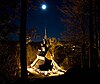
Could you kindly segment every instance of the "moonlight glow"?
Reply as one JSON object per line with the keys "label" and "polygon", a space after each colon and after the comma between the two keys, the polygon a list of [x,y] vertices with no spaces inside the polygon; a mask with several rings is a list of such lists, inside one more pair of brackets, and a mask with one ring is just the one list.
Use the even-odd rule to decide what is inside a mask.
{"label": "moonlight glow", "polygon": [[46,5],[44,3],[42,6],[43,11],[44,10],[46,9]]}

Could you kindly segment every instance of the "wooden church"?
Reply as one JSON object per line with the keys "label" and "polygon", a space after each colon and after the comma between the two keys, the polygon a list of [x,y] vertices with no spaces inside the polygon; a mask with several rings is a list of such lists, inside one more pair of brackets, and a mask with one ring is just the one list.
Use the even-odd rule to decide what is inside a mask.
{"label": "wooden church", "polygon": [[45,44],[47,44],[47,40],[46,29],[45,28],[45,33],[44,36],[42,44],[41,42],[41,47],[42,48],[38,49],[37,57],[36,58],[30,66],[32,67],[26,69],[31,73],[37,72],[37,74],[41,74],[42,73],[44,75],[52,76],[53,75],[60,75],[64,74],[67,70],[65,70],[61,69],[58,65],[54,60],[52,55],[49,51],[49,47]]}

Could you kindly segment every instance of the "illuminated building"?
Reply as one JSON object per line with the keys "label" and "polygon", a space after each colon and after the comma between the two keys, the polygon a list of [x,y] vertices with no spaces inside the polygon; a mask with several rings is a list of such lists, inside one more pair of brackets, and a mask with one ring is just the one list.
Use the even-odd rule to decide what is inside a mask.
{"label": "illuminated building", "polygon": [[38,49],[37,57],[30,66],[32,67],[27,69],[29,70],[28,71],[32,73],[35,73],[33,71],[37,72],[37,74],[42,74],[48,76],[46,75],[50,76],[55,75],[60,75],[65,74],[63,73],[67,71],[62,69],[58,66],[58,65],[53,59],[54,55],[53,57],[52,55],[49,51],[49,47],[47,47],[46,43],[47,45],[47,41],[46,28],[45,30],[45,34],[43,39],[43,43],[41,43],[41,47],[42,48]]}

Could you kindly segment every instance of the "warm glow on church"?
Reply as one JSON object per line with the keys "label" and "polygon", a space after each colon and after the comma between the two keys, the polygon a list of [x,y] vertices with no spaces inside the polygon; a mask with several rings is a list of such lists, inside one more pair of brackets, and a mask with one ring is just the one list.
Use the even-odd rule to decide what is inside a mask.
{"label": "warm glow on church", "polygon": [[47,40],[46,29],[45,30],[45,34],[43,39],[43,43],[41,43],[41,49],[38,49],[37,57],[36,58],[33,62],[33,63],[29,65],[32,67],[27,68],[28,72],[31,73],[40,75],[41,74],[44,76],[56,76],[64,74],[67,70],[64,70],[60,67],[58,65],[54,60],[53,58],[54,56],[49,50],[49,48],[47,44]]}

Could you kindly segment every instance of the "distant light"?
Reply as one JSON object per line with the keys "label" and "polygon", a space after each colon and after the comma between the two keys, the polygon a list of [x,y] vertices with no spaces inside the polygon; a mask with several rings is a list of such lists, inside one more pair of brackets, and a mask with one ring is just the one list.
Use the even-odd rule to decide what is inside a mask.
{"label": "distant light", "polygon": [[42,6],[43,11],[44,10],[46,9],[46,5],[44,3]]}

